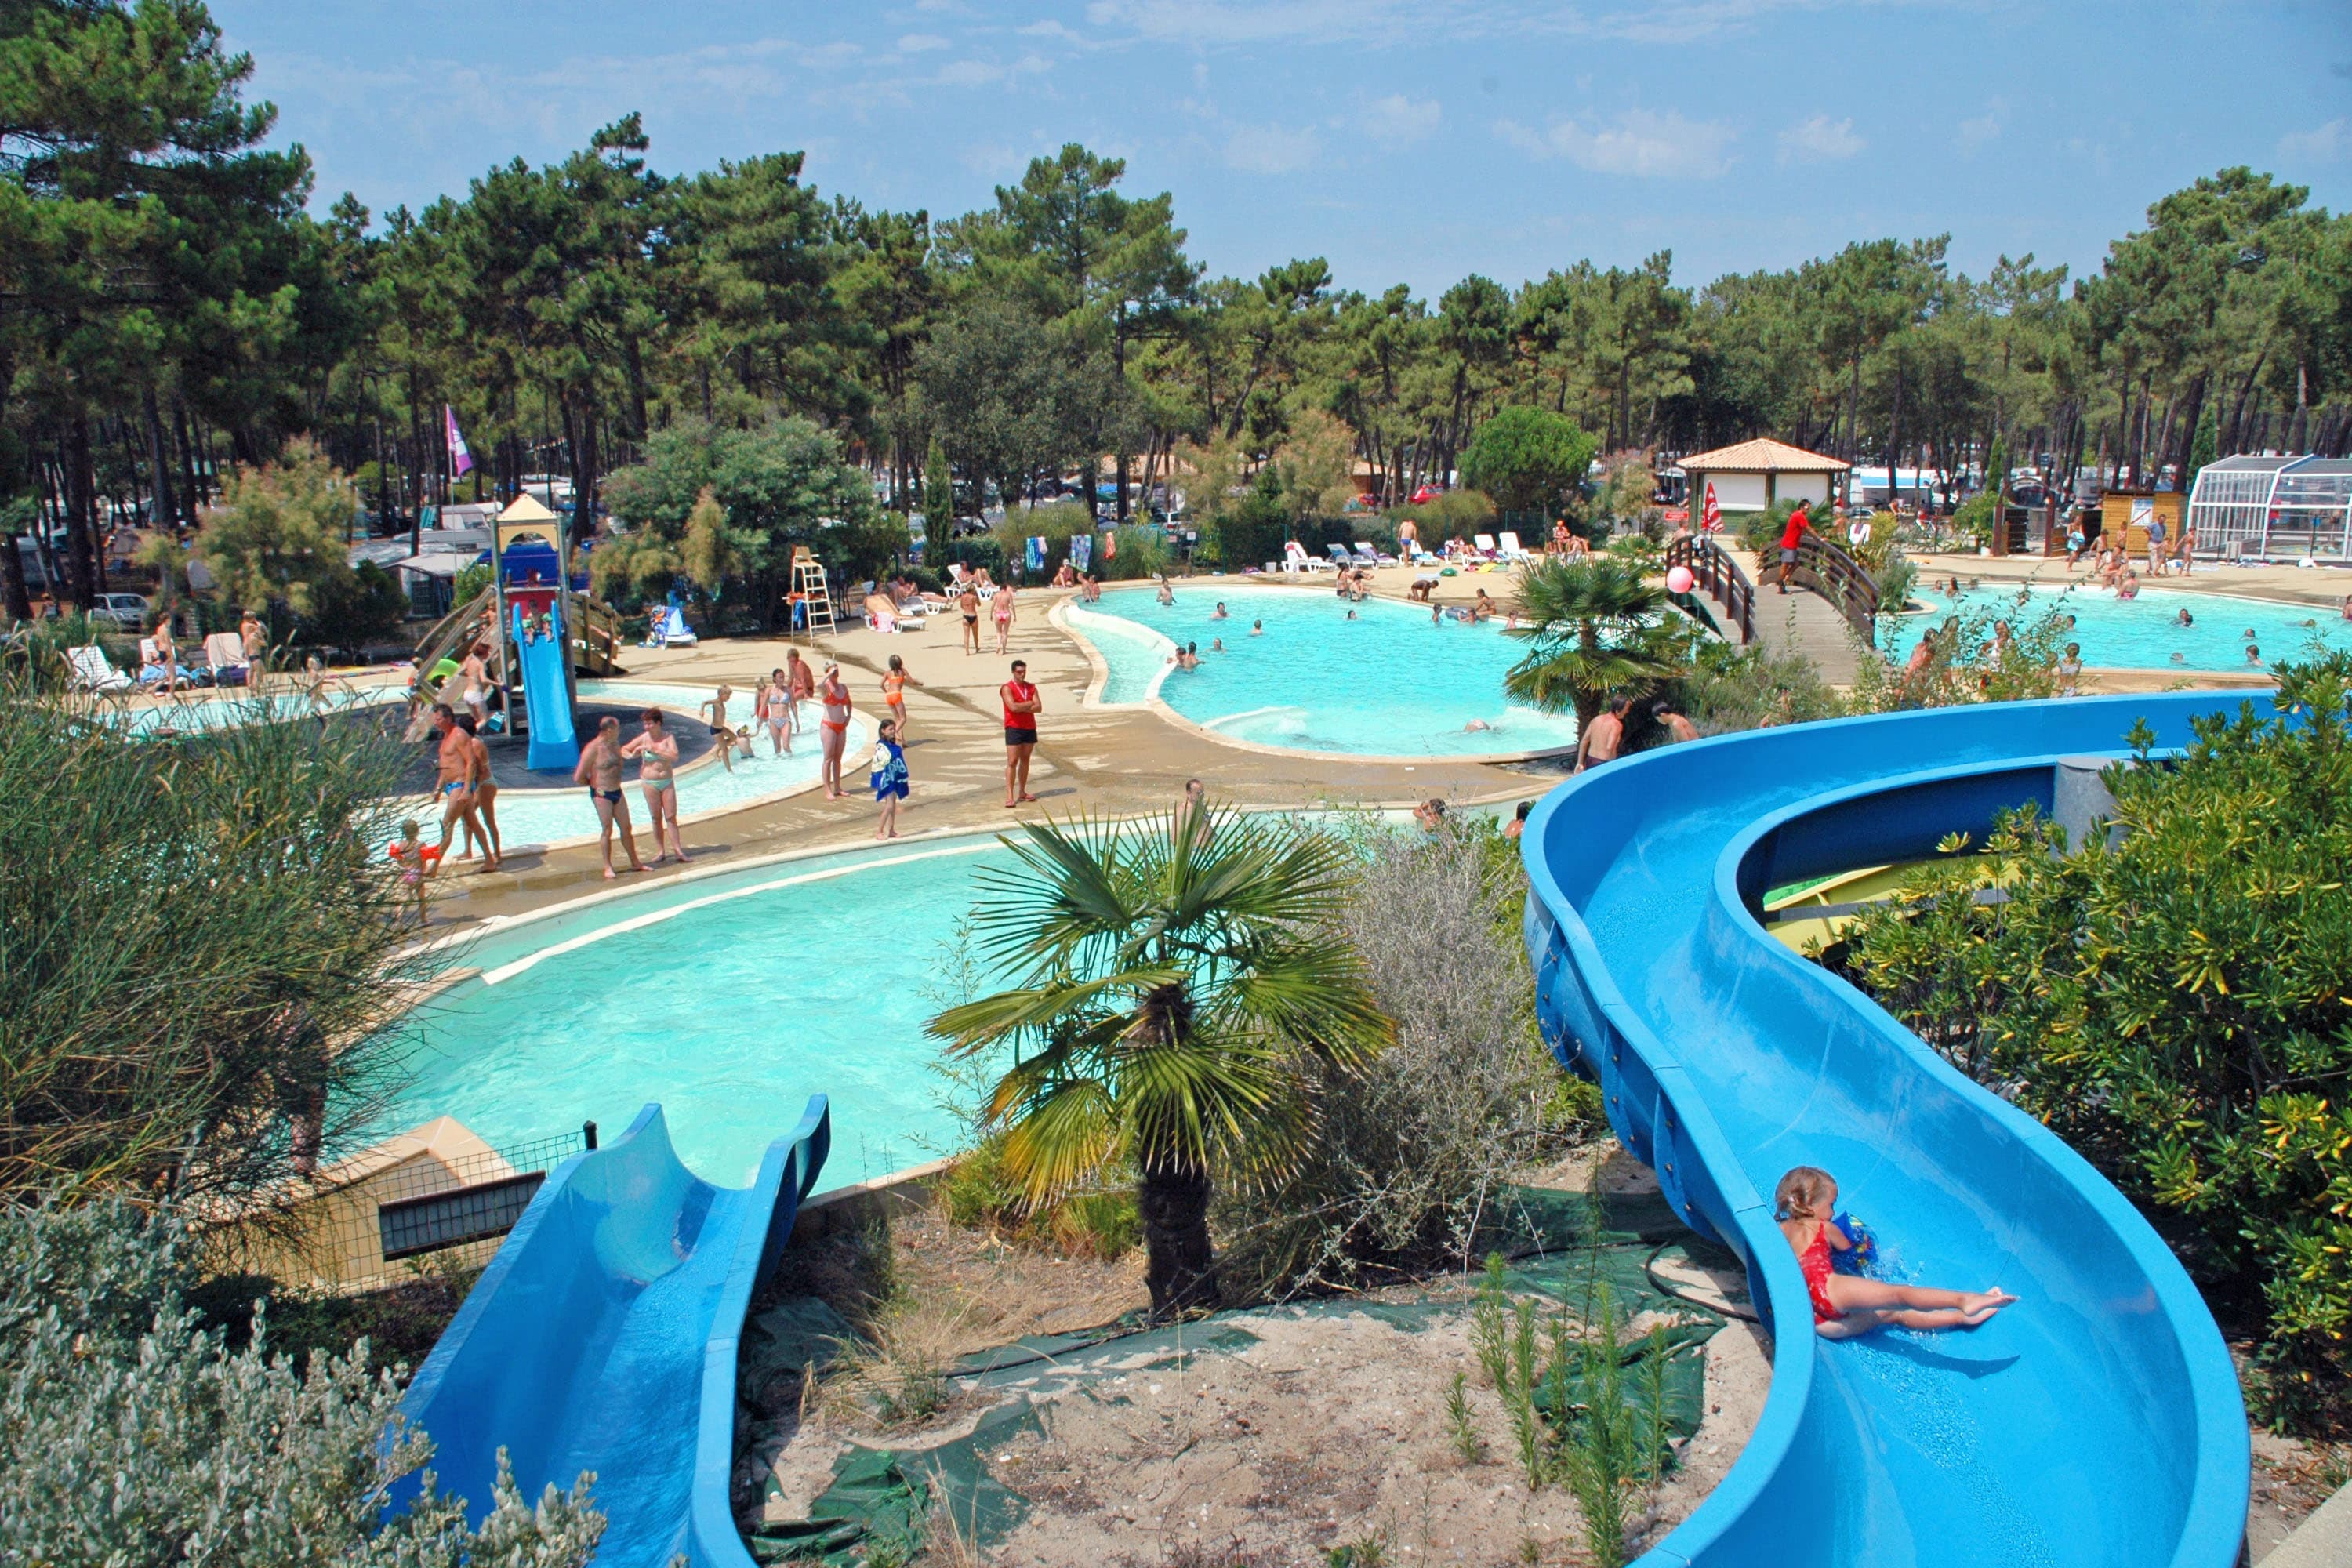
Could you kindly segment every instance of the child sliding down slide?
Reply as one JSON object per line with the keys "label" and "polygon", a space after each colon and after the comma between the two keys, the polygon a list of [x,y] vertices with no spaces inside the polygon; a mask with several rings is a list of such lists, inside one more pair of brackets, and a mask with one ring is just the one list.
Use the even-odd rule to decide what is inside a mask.
{"label": "child sliding down slide", "polygon": [[1817,1332],[1828,1339],[1852,1338],[1882,1325],[1923,1329],[1973,1328],[2017,1299],[1997,1289],[1979,1293],[1898,1285],[1833,1271],[1831,1252],[1850,1250],[1854,1242],[1833,1220],[1838,1192],[1834,1179],[1819,1168],[1799,1165],[1783,1175],[1775,1191],[1776,1215],[1805,1275]]}

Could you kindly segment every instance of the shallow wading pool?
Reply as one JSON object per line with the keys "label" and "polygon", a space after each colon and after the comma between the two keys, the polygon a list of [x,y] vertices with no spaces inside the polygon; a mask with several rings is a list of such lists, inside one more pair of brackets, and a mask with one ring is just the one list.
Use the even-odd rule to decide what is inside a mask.
{"label": "shallow wading pool", "polygon": [[[1535,752],[1575,745],[1573,715],[1545,714],[1506,700],[1503,677],[1528,651],[1528,644],[1504,634],[1498,620],[1475,626],[1451,619],[1433,625],[1429,607],[1378,598],[1349,605],[1329,589],[1266,587],[1239,580],[1190,579],[1176,584],[1174,604],[1162,607],[1149,588],[1119,589],[1091,606],[1070,605],[1066,621],[1099,653],[1108,673],[1099,700],[1107,705],[1142,703],[1156,696],[1179,715],[1230,739],[1284,749],[1370,756],[1465,756]],[[1167,663],[1177,641],[1198,644],[1202,663],[1197,671],[1178,670]],[[1508,585],[1498,576],[1488,592],[1505,599]],[[1227,618],[1213,618],[1221,600]]]}
{"label": "shallow wading pool", "polygon": [[[2094,587],[2058,588],[1988,584],[1952,597],[1929,584],[1915,591],[1929,612],[1882,619],[1882,638],[1896,660],[1906,658],[1925,628],[1941,626],[1952,615],[2009,616],[2024,626],[2053,612],[2074,616],[2076,626],[2060,634],[2059,642],[2078,641],[2084,663],[2092,667],[2218,671],[2258,669],[2308,654],[2315,645],[2352,649],[2352,626],[2335,609],[2208,593],[2182,593],[2146,587],[2135,600],[2119,600],[2112,592]],[[2258,667],[2245,658],[2249,629],[2263,660]],[[2193,624],[2182,627],[2177,617],[2185,608]]]}

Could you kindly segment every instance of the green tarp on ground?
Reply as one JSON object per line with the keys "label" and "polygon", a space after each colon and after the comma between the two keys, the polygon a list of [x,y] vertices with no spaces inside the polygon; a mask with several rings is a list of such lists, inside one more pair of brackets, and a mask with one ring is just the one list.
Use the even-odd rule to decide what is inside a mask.
{"label": "green tarp on ground", "polygon": [[[1379,1301],[1350,1298],[1233,1310],[1179,1324],[1154,1326],[1126,1321],[1079,1333],[1030,1336],[961,1358],[950,1373],[964,1392],[1010,1394],[1010,1401],[986,1413],[970,1436],[934,1447],[856,1448],[837,1460],[832,1482],[804,1522],[762,1527],[748,1542],[761,1562],[807,1561],[847,1568],[872,1552],[913,1554],[936,1507],[950,1511],[961,1531],[982,1549],[997,1543],[1026,1516],[1026,1502],[990,1477],[984,1457],[1019,1433],[1044,1431],[1031,1399],[1066,1394],[1124,1403],[1126,1395],[1101,1393],[1093,1385],[1121,1374],[1182,1368],[1200,1356],[1227,1353],[1261,1342],[1252,1322],[1365,1316],[1412,1333],[1472,1310],[1458,1279],[1448,1279],[1418,1296],[1389,1290]],[[1629,1334],[1620,1357],[1628,1398],[1645,1383],[1643,1362],[1663,1350],[1665,1423],[1678,1438],[1695,1433],[1705,1407],[1704,1344],[1725,1323],[1720,1315],[1661,1289],[1650,1267],[1662,1250],[1676,1247],[1710,1267],[1738,1267],[1735,1257],[1694,1237],[1658,1194],[1603,1195],[1518,1186],[1503,1194],[1493,1247],[1511,1258],[1503,1279],[1511,1295],[1556,1302],[1579,1318],[1594,1310],[1601,1287],[1622,1316],[1654,1314],[1671,1321],[1658,1341]],[[761,1314],[761,1359],[771,1365],[827,1360],[846,1325],[820,1302],[794,1300]],[[1580,1379],[1570,1379],[1568,1403],[1580,1407],[1588,1397]]]}

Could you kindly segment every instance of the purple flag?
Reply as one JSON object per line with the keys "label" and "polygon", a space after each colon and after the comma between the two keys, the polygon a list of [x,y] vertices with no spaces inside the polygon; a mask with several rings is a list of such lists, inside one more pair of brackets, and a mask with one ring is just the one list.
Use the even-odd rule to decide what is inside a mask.
{"label": "purple flag", "polygon": [[445,415],[447,440],[453,465],[453,477],[462,477],[474,467],[473,459],[461,434],[451,405],[445,404]]}

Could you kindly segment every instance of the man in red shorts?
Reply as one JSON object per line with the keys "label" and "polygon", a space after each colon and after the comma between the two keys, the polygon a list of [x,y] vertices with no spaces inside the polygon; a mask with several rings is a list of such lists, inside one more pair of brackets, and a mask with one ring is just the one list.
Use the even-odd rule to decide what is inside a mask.
{"label": "man in red shorts", "polygon": [[1786,595],[1790,576],[1797,560],[1800,543],[1809,526],[1809,503],[1801,501],[1790,514],[1780,540],[1779,589],[1781,595]]}

